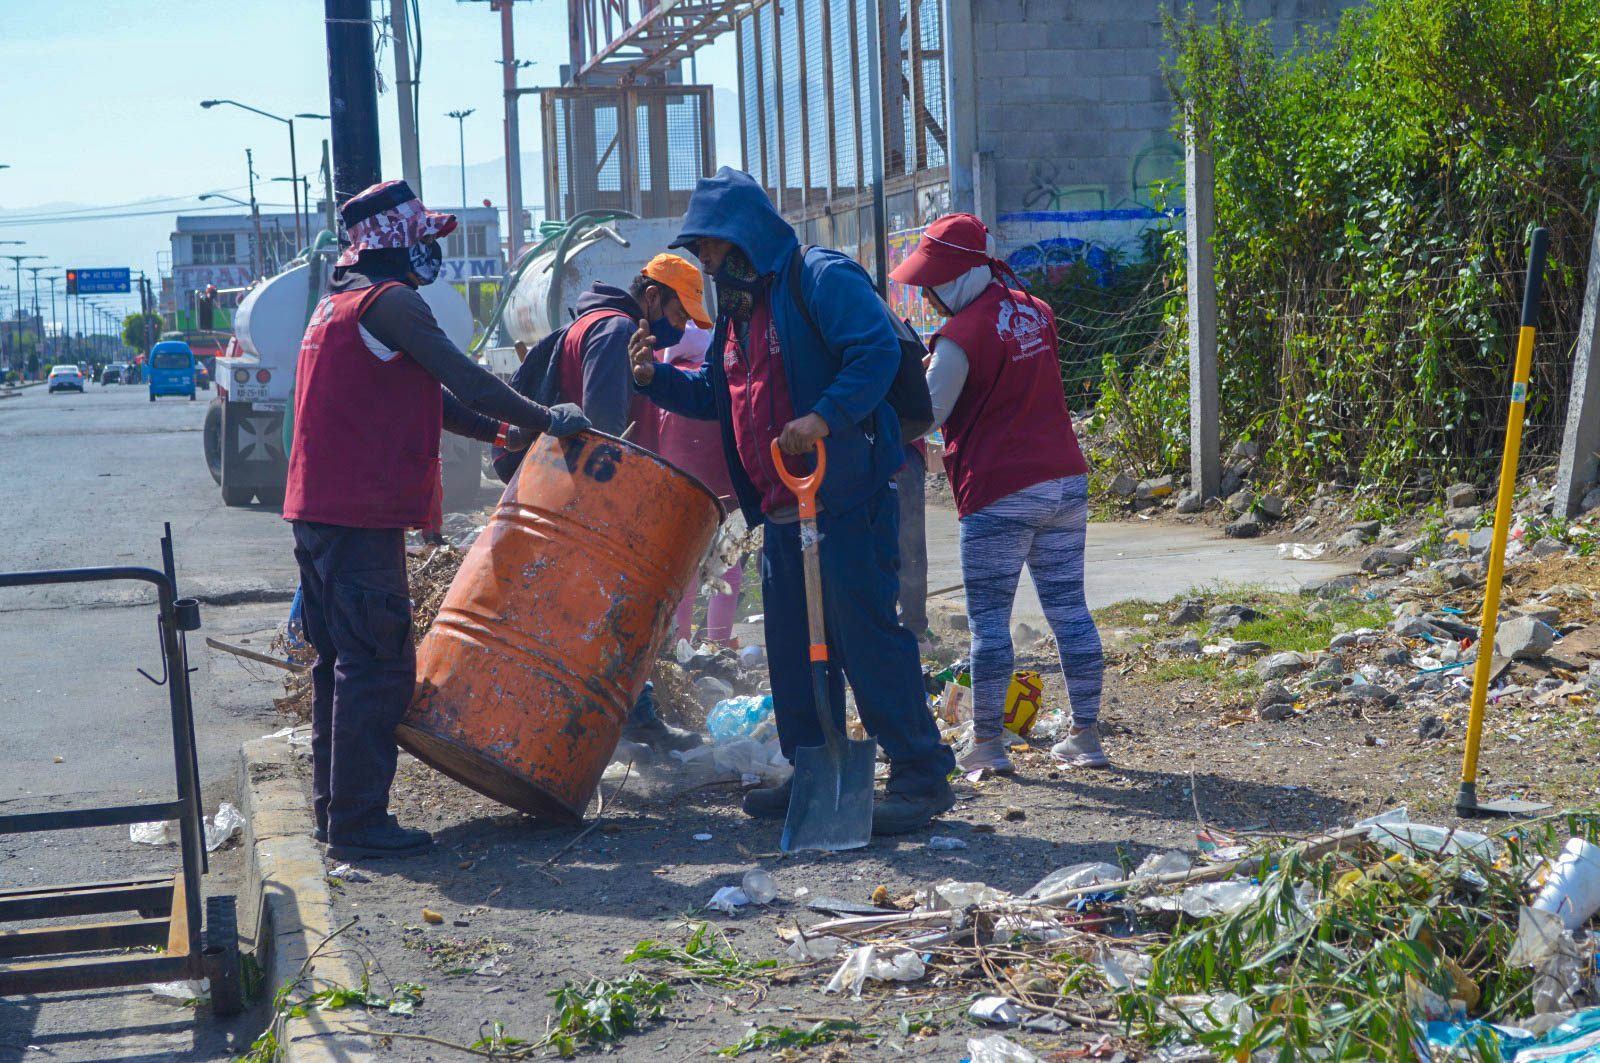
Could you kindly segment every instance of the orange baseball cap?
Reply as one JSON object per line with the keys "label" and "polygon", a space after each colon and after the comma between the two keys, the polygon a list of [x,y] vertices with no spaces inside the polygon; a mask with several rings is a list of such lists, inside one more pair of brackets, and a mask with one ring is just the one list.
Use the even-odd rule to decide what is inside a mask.
{"label": "orange baseball cap", "polygon": [[654,257],[641,271],[643,275],[669,288],[678,296],[690,318],[701,328],[709,328],[713,325],[704,307],[704,281],[700,270],[684,258],[673,254],[663,253]]}

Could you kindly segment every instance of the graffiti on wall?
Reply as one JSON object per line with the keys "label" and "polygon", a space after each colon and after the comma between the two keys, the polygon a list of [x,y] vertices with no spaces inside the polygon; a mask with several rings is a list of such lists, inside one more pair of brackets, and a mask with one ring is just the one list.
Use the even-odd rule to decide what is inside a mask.
{"label": "graffiti on wall", "polygon": [[[939,328],[944,320],[923,297],[920,288],[889,280],[888,285],[887,301],[896,314],[906,320],[926,338]],[[926,226],[888,233],[887,238],[887,261],[890,272],[905,261],[916,248]]]}

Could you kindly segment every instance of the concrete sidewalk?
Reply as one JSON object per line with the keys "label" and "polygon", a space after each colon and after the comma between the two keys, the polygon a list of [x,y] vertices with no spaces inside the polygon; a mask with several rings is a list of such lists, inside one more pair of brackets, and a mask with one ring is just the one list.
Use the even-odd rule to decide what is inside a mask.
{"label": "concrete sidewalk", "polygon": [[[1282,590],[1295,589],[1310,581],[1356,571],[1356,561],[1297,561],[1279,558],[1276,543],[1225,539],[1216,528],[1130,520],[1089,524],[1086,566],[1086,590],[1090,607],[1096,609],[1132,599],[1164,601],[1202,584],[1251,584]],[[930,592],[961,583],[957,514],[952,509],[930,503],[927,513]],[[1024,571],[1012,619],[1044,629],[1043,613],[1031,579]],[[938,600],[962,602],[965,594],[955,590]]]}

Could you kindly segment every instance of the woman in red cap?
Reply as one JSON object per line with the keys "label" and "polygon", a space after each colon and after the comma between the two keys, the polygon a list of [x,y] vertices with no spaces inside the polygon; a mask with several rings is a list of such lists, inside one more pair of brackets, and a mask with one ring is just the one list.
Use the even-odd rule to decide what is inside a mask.
{"label": "woman in red cap", "polygon": [[[1015,663],[1009,622],[1022,566],[1027,564],[1058,646],[1073,717],[1071,731],[1052,751],[1071,767],[1106,767],[1109,763],[1100,743],[1098,720],[1103,671],[1102,645],[1084,596],[1084,549],[1087,519],[1087,467],[1077,441],[1061,384],[1054,315],[1047,304],[1026,294],[1010,269],[995,257],[986,227],[974,215],[949,214],[927,227],[915,252],[890,274],[895,281],[917,286],[947,321],[935,336],[928,374],[936,425],[943,424],[946,467],[960,520],[960,549],[972,640],[974,742],[958,762],[964,770],[1012,771],[1003,730],[1004,700]],[[997,275],[1013,280],[1010,288]]]}

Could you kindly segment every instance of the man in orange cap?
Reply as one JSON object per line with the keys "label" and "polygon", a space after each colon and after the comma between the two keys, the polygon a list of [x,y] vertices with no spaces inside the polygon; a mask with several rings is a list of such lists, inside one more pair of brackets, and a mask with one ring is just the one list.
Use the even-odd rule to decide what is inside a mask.
{"label": "man in orange cap", "polygon": [[[680,256],[663,253],[651,259],[625,289],[597,282],[576,301],[574,320],[535,345],[511,380],[512,386],[526,397],[555,396],[550,403],[577,403],[596,430],[620,437],[632,425],[629,441],[652,451],[658,450],[659,412],[634,388],[628,342],[641,326],[648,327],[659,351],[679,342],[689,320],[706,329],[712,324],[704,306],[704,285],[701,270]],[[622,738],[662,753],[693,748],[701,743],[700,735],[664,724],[656,715],[652,689],[647,685],[623,730]],[[523,452],[495,448],[494,465],[502,480],[508,482],[519,467]]]}

